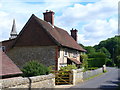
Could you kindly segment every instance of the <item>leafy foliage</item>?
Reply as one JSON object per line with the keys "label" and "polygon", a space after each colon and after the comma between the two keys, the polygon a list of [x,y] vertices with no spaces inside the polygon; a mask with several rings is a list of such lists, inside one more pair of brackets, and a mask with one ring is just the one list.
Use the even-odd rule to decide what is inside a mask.
{"label": "leafy foliage", "polygon": [[116,57],[116,58],[118,62],[117,66],[120,68],[120,55]]}
{"label": "leafy foliage", "polygon": [[88,68],[88,63],[87,59],[88,61],[88,56],[86,54],[82,54],[84,55],[81,55],[82,63],[82,68],[83,66],[86,71]]}
{"label": "leafy foliage", "polygon": [[88,64],[89,67],[102,67],[105,63],[106,59],[106,55],[103,53],[97,52],[93,54],[91,54],[89,55]]}
{"label": "leafy foliage", "polygon": [[102,48],[103,47],[107,49],[111,55],[110,59],[112,59],[113,63],[115,63],[118,67],[119,65],[119,59],[117,59],[117,56],[120,55],[120,36],[115,36],[115,37],[107,39],[107,40],[102,41],[97,45],[94,46],[95,49],[98,50]]}
{"label": "leafy foliage", "polygon": [[88,70],[93,70],[98,69],[98,67],[89,67]]}
{"label": "leafy foliage", "polygon": [[[120,67],[120,61],[119,57],[120,53],[120,36],[116,36],[112,38],[108,38],[107,40],[102,41],[97,45],[93,46],[95,47],[89,46],[85,46],[83,47],[87,50],[88,60],[88,67],[90,67],[95,66],[93,67],[97,66],[101,66],[103,64],[106,64],[108,66],[115,66],[115,65]],[[98,65],[98,64],[102,64],[100,65]]]}
{"label": "leafy foliage", "polygon": [[114,66],[112,60],[113,59],[106,58],[106,64],[105,62],[106,66]]}
{"label": "leafy foliage", "polygon": [[94,50],[96,49],[91,46],[88,46],[84,48],[87,50],[87,54],[90,54],[95,53],[96,50]]}
{"label": "leafy foliage", "polygon": [[22,70],[23,74],[23,76],[27,77],[34,76],[42,75],[49,74],[49,69],[45,66],[44,65],[39,63],[40,62],[35,61],[32,61],[28,62],[24,65]]}
{"label": "leafy foliage", "polygon": [[111,55],[108,50],[104,47],[101,48],[97,51],[103,53],[108,57],[106,58],[109,58],[111,57]]}
{"label": "leafy foliage", "polygon": [[71,71],[72,69],[76,69],[78,68],[74,65],[67,65],[69,66],[62,67],[61,66],[60,71]]}

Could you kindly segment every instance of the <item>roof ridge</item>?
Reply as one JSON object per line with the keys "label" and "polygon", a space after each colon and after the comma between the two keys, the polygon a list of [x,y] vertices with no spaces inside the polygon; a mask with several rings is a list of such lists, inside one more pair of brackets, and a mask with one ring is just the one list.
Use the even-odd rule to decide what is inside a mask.
{"label": "roof ridge", "polygon": [[[21,36],[26,30],[27,26],[30,24],[37,24],[39,28],[43,30],[48,36],[53,43],[55,43],[55,45],[61,46],[77,50],[81,51],[85,51],[71,36],[67,31],[63,29],[56,26],[54,26],[54,28],[47,22],[39,18],[33,14],[32,14],[30,18],[29,19],[20,32],[17,38],[13,39],[15,40],[13,43],[12,47],[14,47],[19,40]],[[34,23],[31,22],[34,21]],[[32,30],[31,28],[30,30]]]}
{"label": "roof ridge", "polygon": [[[53,29],[56,29],[54,28],[47,22],[43,20],[42,20],[36,16],[34,15],[36,20],[43,28],[46,32],[51,38],[51,40],[52,38],[54,42],[58,45],[61,46],[61,44],[50,34],[49,30],[46,29],[38,20],[39,20],[47,24]],[[56,41],[54,41],[54,40],[55,40]]]}

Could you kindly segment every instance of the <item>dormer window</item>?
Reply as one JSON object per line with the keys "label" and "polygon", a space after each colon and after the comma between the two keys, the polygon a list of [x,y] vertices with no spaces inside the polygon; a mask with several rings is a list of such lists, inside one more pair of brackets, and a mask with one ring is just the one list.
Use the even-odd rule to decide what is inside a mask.
{"label": "dormer window", "polygon": [[5,51],[5,46],[0,46],[0,48],[4,53]]}

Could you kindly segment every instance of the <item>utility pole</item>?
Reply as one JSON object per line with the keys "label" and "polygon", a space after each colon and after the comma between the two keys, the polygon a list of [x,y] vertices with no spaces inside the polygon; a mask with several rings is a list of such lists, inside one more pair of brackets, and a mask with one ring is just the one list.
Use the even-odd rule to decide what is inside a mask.
{"label": "utility pole", "polygon": [[113,50],[112,61],[114,67],[114,47],[113,49],[112,52]]}

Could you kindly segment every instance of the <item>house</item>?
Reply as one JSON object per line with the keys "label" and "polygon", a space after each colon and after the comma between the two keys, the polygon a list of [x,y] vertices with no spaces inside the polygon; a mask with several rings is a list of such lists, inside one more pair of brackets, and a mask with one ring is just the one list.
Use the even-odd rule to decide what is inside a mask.
{"label": "house", "polygon": [[15,76],[13,77],[18,76],[22,74],[22,72],[15,64],[1,49],[0,51],[0,58],[3,58],[1,59],[0,60],[1,64],[0,62],[0,77],[4,78],[8,77],[12,77]]}
{"label": "house", "polygon": [[[2,48],[5,49],[6,54],[21,68],[25,63],[31,60],[36,60],[43,64],[47,66],[51,66],[54,65],[56,70],[59,70],[61,66],[65,66],[69,64],[75,64],[79,67],[81,63],[80,55],[81,53],[87,51],[81,47],[77,42],[77,30],[71,30],[71,35],[69,35],[67,31],[60,28],[54,25],[54,12],[52,11],[45,11],[47,12],[43,13],[44,17],[44,20],[42,20],[37,17],[33,14],[32,15],[21,31],[18,35],[16,35],[16,31],[14,27],[12,28],[11,37],[15,35],[16,36],[18,37],[14,38],[16,37],[9,39],[11,40],[2,41]],[[14,24],[13,26],[15,26]],[[15,25],[15,22],[14,23]]]}

